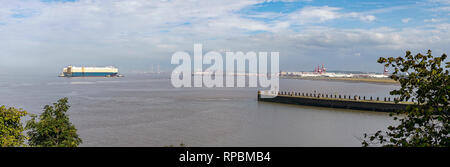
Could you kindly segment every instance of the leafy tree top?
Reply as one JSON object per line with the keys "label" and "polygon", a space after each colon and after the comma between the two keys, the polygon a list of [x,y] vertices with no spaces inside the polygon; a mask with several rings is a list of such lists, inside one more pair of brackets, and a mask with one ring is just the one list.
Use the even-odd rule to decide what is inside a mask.
{"label": "leafy tree top", "polygon": [[390,94],[400,96],[395,102],[412,100],[416,102],[405,110],[399,111],[393,119],[401,122],[396,126],[389,126],[387,132],[379,131],[370,136],[363,134],[368,140],[362,141],[364,146],[374,145],[393,146],[450,146],[449,126],[449,114],[448,110],[449,105],[450,87],[449,71],[450,63],[443,64],[447,57],[446,53],[439,57],[433,57],[429,49],[426,55],[420,54],[412,55],[410,51],[407,51],[405,56],[396,58],[392,57],[386,58],[380,57],[378,63],[384,64],[385,66],[394,68],[391,78],[400,82],[401,89],[391,91]]}
{"label": "leafy tree top", "polygon": [[12,108],[8,108],[5,106],[0,106],[0,147],[8,147],[25,146],[24,142],[26,138],[26,137],[23,133],[24,129],[21,122],[21,118],[26,115],[27,115],[27,112],[21,109]]}
{"label": "leafy tree top", "polygon": [[39,121],[36,120],[37,116],[33,114],[31,120],[27,122],[26,128],[30,130],[27,134],[30,137],[29,142],[29,146],[50,147],[76,147],[83,142],[78,136],[77,131],[74,125],[70,122],[69,118],[66,114],[70,107],[67,103],[68,103],[68,98],[61,98],[57,103],[53,103],[53,106],[47,105],[44,107],[44,111],[39,117]]}

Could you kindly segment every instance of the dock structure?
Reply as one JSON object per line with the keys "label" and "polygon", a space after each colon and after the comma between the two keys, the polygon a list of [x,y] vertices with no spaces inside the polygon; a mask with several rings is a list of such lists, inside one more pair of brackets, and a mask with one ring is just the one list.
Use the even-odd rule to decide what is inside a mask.
{"label": "dock structure", "polygon": [[266,96],[259,91],[258,91],[258,101],[267,102],[271,102],[302,105],[335,108],[351,109],[360,110],[372,111],[385,112],[393,112],[405,109],[409,105],[414,104],[411,102],[403,102],[395,103],[394,100],[396,99],[386,98],[382,100],[378,97],[371,97],[362,96],[353,95],[355,96],[345,95],[329,94],[311,93],[280,91],[276,97],[262,98],[262,96]]}

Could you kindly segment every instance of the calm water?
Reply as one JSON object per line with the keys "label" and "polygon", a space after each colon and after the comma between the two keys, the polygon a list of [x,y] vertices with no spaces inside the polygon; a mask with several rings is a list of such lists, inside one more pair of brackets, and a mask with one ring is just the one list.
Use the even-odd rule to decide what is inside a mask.
{"label": "calm water", "polygon": [[[386,113],[324,108],[256,102],[256,88],[224,89],[189,88],[177,89],[172,87],[169,78],[164,75],[128,75],[123,78],[60,78],[53,76],[0,76],[0,104],[22,108],[31,113],[41,113],[43,105],[55,102],[62,97],[69,97],[71,108],[68,113],[84,142],[81,146],[159,146],[176,145],[183,143],[189,146],[360,146],[360,137],[366,132],[374,132],[385,127],[393,122]],[[392,89],[397,87],[393,85],[299,80],[281,80],[281,89],[308,92],[324,92],[332,94],[340,94],[384,97]]]}

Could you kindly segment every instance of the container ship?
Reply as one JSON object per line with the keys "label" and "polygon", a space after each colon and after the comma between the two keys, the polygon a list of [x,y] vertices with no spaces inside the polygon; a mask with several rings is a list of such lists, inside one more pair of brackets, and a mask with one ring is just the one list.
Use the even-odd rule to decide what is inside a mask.
{"label": "container ship", "polygon": [[65,68],[64,68],[62,73],[58,76],[63,77],[120,77],[123,75],[119,75],[118,72],[118,68],[112,67],[114,66],[102,67],[79,67],[69,66]]}

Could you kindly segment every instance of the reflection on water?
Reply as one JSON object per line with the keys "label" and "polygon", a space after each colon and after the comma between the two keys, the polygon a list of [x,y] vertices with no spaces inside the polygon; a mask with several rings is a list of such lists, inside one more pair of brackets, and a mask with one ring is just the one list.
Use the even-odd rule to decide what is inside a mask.
{"label": "reflection on water", "polygon": [[[0,104],[11,106],[21,107],[31,113],[40,113],[43,105],[52,103],[62,97],[68,97],[72,109],[68,112],[72,121],[77,127],[84,142],[81,146],[154,146],[177,145],[182,142],[189,146],[360,146],[359,138],[366,132],[373,132],[393,123],[390,117],[385,113],[279,104],[260,102],[256,102],[256,88],[224,88],[218,89],[196,88],[186,88],[178,89],[172,87],[168,76],[158,75],[128,75],[123,78],[60,78],[52,76],[30,77],[0,77]],[[384,97],[397,86],[377,84],[298,80],[280,80],[281,90],[324,93]]]}

